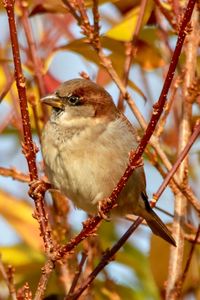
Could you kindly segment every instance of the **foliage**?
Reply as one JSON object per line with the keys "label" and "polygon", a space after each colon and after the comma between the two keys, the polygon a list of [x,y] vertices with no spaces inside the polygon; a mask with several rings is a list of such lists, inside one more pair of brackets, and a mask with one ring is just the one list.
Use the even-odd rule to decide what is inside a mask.
{"label": "foliage", "polygon": [[[77,299],[74,293],[87,282],[96,266],[103,261],[108,267],[104,268],[98,277],[94,276],[80,299],[177,299],[192,293],[197,299],[200,292],[199,244],[200,240],[198,227],[200,207],[198,186],[200,174],[197,169],[199,158],[198,141],[190,152],[190,160],[184,158],[197,138],[199,131],[193,140],[192,132],[199,130],[200,78],[200,59],[199,54],[200,36],[199,13],[196,6],[193,12],[191,23],[182,34],[187,34],[180,59],[171,85],[167,103],[158,125],[152,132],[153,136],[146,147],[144,157],[160,174],[164,181],[171,170],[175,172],[175,162],[179,169],[162,188],[169,186],[173,195],[167,201],[165,214],[174,202],[175,210],[171,217],[173,234],[177,242],[177,249],[171,249],[166,243],[154,236],[149,241],[149,254],[144,254],[137,237],[145,232],[142,225],[138,235],[133,235],[114,256],[109,254],[109,249],[118,242],[121,236],[118,224],[126,225],[125,221],[102,222],[96,217],[94,229],[87,233],[90,223],[85,223],[86,232],[79,239],[72,239],[78,232],[75,222],[70,221],[72,208],[69,200],[56,191],[50,191],[51,199],[45,194],[45,207],[42,200],[47,187],[42,185],[38,198],[28,190],[35,203],[31,202],[27,193],[27,184],[34,179],[46,180],[40,149],[41,132],[50,112],[42,106],[39,99],[56,88],[60,82],[80,75],[73,70],[77,68],[83,78],[89,77],[105,87],[116,83],[120,96],[115,92],[114,99],[119,109],[126,113],[131,121],[134,116],[137,120],[138,131],[141,138],[145,132],[151,115],[162,106],[151,108],[156,101],[163,84],[170,81],[166,77],[172,55],[176,50],[174,44],[181,29],[182,19],[187,3],[183,1],[162,1],[155,0],[125,1],[84,1],[80,0],[66,1],[57,0],[47,1],[15,1],[14,9],[22,63],[22,71],[26,79],[24,85],[22,73],[13,64],[16,52],[16,45],[11,42],[8,28],[6,11],[7,5],[14,5],[12,0],[4,0],[0,7],[1,38],[0,59],[0,129],[2,146],[6,140],[14,142],[11,154],[1,150],[0,173],[4,181],[13,178],[8,187],[0,186],[0,214],[18,236],[19,241],[12,245],[3,246],[5,233],[1,231],[0,298],[5,299],[10,295],[12,299],[42,299],[47,296],[57,295],[64,299]],[[14,84],[18,77],[22,79],[21,86],[21,96],[26,95],[28,100],[28,109],[34,141],[27,146],[27,137],[24,131],[24,119],[20,112],[25,100],[18,94],[20,87]],[[152,180],[155,199],[163,193],[159,189],[156,193],[156,182]],[[34,155],[36,155],[37,170],[31,170],[31,161],[34,168]],[[18,182],[23,182],[24,189],[17,193]],[[120,269],[127,273],[127,282],[120,273]],[[29,175],[25,166],[24,153],[28,163]],[[15,157],[14,169],[11,160]],[[107,252],[109,259],[104,259]],[[44,215],[40,214],[44,207]],[[186,146],[186,152],[181,155]]]}

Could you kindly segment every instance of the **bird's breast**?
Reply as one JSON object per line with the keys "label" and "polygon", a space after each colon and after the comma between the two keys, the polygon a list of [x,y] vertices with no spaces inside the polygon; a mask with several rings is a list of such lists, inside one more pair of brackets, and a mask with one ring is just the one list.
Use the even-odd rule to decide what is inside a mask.
{"label": "bird's breast", "polygon": [[134,136],[128,129],[126,124],[119,119],[106,124],[102,123],[95,126],[86,126],[83,130],[75,131],[69,128],[65,132],[65,136],[61,138],[55,128],[53,136],[49,133],[52,129],[50,125],[46,125],[42,140],[43,148],[43,154],[48,176],[50,181],[67,196],[72,199],[76,206],[81,208],[91,213],[96,210],[96,203],[104,198],[109,196],[115,186],[123,174],[128,163],[130,150],[136,147]]}

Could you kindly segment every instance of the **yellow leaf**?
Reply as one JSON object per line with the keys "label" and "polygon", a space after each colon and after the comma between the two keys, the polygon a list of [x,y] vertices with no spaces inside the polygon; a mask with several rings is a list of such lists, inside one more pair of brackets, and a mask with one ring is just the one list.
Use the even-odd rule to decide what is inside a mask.
{"label": "yellow leaf", "polygon": [[[110,57],[113,63],[113,65],[119,76],[123,76],[124,58],[125,60],[124,53],[124,49],[123,44],[119,41],[105,37],[101,37],[101,40],[103,47],[108,49],[112,51],[114,53],[110,55]],[[87,44],[85,39],[78,39],[80,40],[75,40],[64,46],[58,48],[57,51],[68,50],[70,50],[81,55],[86,59],[95,63],[98,65],[100,62],[97,55],[88,44]],[[141,90],[133,81],[129,81],[129,86],[139,94],[145,99],[147,99],[146,98],[144,94]],[[105,82],[105,84],[107,83],[109,82]],[[118,49],[118,51],[115,50]]]}
{"label": "yellow leaf", "polygon": [[[14,274],[14,281],[17,289],[21,287],[26,283],[24,282],[28,282],[31,290],[35,291],[38,285],[39,280],[41,277],[41,269],[44,265],[45,261],[45,257],[42,253],[27,246],[23,244],[19,244],[9,247],[0,247],[0,252],[2,255],[2,260],[5,266],[10,265],[14,266],[15,271]],[[59,284],[59,276],[53,272],[49,279],[47,289],[45,292],[46,295],[63,293],[62,287]],[[0,285],[2,282],[2,277],[0,272]]]}
{"label": "yellow leaf", "polygon": [[45,260],[45,258],[43,254],[23,244],[17,244],[17,245],[6,247],[0,247],[0,252],[2,256],[2,260],[4,264],[10,264],[16,268],[17,269],[23,266],[27,266],[31,264],[42,264]]}
{"label": "yellow leaf", "polygon": [[[36,289],[39,279],[41,275],[41,269],[45,262],[45,256],[40,252],[34,249],[23,244],[18,244],[8,247],[0,247],[0,251],[2,258],[2,260],[5,266],[10,265],[14,266],[14,281],[17,288],[21,287],[26,282],[28,282],[32,290]],[[0,273],[0,282],[2,281],[2,277]]]}
{"label": "yellow leaf", "polygon": [[[138,18],[140,10],[140,6],[136,6],[129,12],[121,22],[109,30],[105,35],[108,37],[121,41],[131,41],[134,33]],[[146,24],[151,14],[154,5],[152,0],[148,0],[146,8],[144,15],[141,28],[142,27]]]}
{"label": "yellow leaf", "polygon": [[37,222],[32,216],[33,211],[33,207],[23,200],[17,198],[1,190],[0,191],[0,212],[1,214],[6,220],[16,231],[19,235],[27,244],[36,249],[41,249],[42,245],[42,241],[39,234],[39,230],[38,228],[39,226]]}

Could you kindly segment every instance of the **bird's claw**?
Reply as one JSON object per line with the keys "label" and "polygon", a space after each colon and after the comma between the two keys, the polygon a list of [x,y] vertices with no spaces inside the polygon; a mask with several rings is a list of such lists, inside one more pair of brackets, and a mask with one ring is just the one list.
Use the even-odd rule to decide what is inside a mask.
{"label": "bird's claw", "polygon": [[105,199],[98,202],[98,215],[103,219],[108,222],[112,221],[111,220],[110,216],[106,215],[105,210],[104,208],[107,202],[107,199]]}
{"label": "bird's claw", "polygon": [[42,181],[44,180],[36,179],[38,180],[34,180],[30,182],[29,187],[30,185],[29,192],[28,191],[29,195],[29,196],[33,198],[39,195],[44,195],[45,191],[51,188],[51,184],[48,182]]}

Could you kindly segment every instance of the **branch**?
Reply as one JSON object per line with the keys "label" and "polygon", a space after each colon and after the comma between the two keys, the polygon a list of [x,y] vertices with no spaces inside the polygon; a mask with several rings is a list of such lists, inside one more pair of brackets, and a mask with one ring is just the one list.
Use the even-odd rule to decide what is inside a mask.
{"label": "branch", "polygon": [[139,217],[130,227],[127,231],[120,239],[111,249],[106,251],[103,256],[101,261],[100,262],[94,270],[88,277],[78,290],[72,295],[70,297],[66,297],[65,300],[74,300],[79,298],[79,297],[83,292],[91,283],[96,277],[103,268],[111,261],[113,257],[116,253],[124,244],[127,240],[137,228],[139,226],[143,219]]}
{"label": "branch", "polygon": [[[23,27],[25,32],[26,38],[28,45],[31,59],[33,67],[34,75],[37,85],[39,92],[40,97],[44,96],[46,92],[45,86],[44,84],[43,75],[41,71],[43,65],[41,60],[37,54],[37,50],[35,41],[33,35],[32,31],[28,17],[28,7],[26,2],[24,1],[20,1],[18,2],[22,12],[22,14],[21,18]],[[47,121],[48,117],[48,112],[47,107],[43,104],[42,104],[40,100],[40,104],[43,114],[44,121]]]}
{"label": "branch", "polygon": [[12,300],[17,300],[16,292],[14,284],[13,275],[13,269],[10,265],[8,268],[8,270],[6,270],[2,261],[1,256],[0,254],[0,271],[2,275],[2,276],[6,283],[9,290],[10,295]]}
{"label": "branch", "polygon": [[154,0],[154,1],[156,5],[159,9],[161,12],[165,17],[169,23],[172,27],[173,28],[176,30],[177,30],[177,23],[173,16],[169,13],[167,9],[165,9],[160,1],[161,0]]}
{"label": "branch", "polygon": [[[192,23],[193,28],[188,38],[185,49],[186,60],[185,65],[185,75],[183,81],[183,95],[182,110],[180,127],[179,138],[179,155],[188,143],[191,132],[192,104],[190,100],[190,88],[194,80],[195,76],[198,50],[200,29],[199,24],[199,13],[196,9],[193,14]],[[184,236],[183,225],[184,219],[186,215],[187,209],[187,202],[185,197],[179,192],[175,196],[175,208],[173,228],[174,237],[177,243],[177,247],[173,249],[170,249],[169,269],[166,293],[166,300],[174,300],[178,297],[177,293],[174,289],[176,285],[177,280],[180,278],[182,270],[181,266],[183,261],[184,251]],[[177,173],[178,181],[181,185],[187,185],[188,181],[188,158],[181,165]],[[195,1],[193,0],[188,2],[194,6]],[[190,30],[192,29],[188,27]]]}
{"label": "branch", "polygon": [[188,256],[184,270],[181,277],[177,281],[174,288],[174,292],[176,293],[176,297],[179,299],[184,282],[188,273],[188,272],[191,262],[194,252],[196,244],[198,243],[198,239],[200,235],[200,224],[199,224],[195,237],[195,238],[191,246],[190,252]]}
{"label": "branch", "polygon": [[17,294],[17,299],[20,300],[32,300],[32,293],[30,289],[29,284],[26,282],[22,288],[18,289]]}
{"label": "branch", "polygon": [[[160,198],[160,197],[174,175],[181,164],[184,160],[189,151],[194,143],[198,137],[200,133],[200,119],[196,124],[194,128],[193,134],[191,136],[188,142],[183,150],[180,154],[177,160],[170,171],[168,173],[161,185],[159,189],[156,194],[153,195],[153,198],[156,203],[157,201],[157,199]],[[200,206],[199,204],[199,208],[200,210]]]}
{"label": "branch", "polygon": [[97,38],[98,40],[100,28],[99,23],[99,19],[98,4],[98,0],[93,0],[93,5],[92,9],[93,13],[93,19],[94,35],[94,39]]}
{"label": "branch", "polygon": [[44,292],[45,292],[48,281],[51,274],[54,268],[54,265],[52,261],[50,260],[48,260],[45,265],[42,269],[42,275],[39,282],[34,299],[35,300],[39,300],[43,299]]}
{"label": "branch", "polygon": [[[124,78],[123,80],[125,87],[127,86],[128,82],[129,75],[133,59],[134,55],[135,56],[137,49],[134,48],[135,41],[137,40],[142,24],[143,19],[147,2],[149,0],[142,0],[140,5],[140,9],[135,28],[131,41],[125,44],[126,48],[125,54],[126,54],[124,65]],[[124,94],[120,93],[119,101],[118,102],[118,106],[119,110],[123,110],[123,95]]]}
{"label": "branch", "polygon": [[30,176],[21,172],[17,171],[15,168],[7,169],[9,168],[0,167],[0,175],[6,177],[11,177],[15,180],[22,181],[20,182],[25,182],[29,183],[30,181]]}
{"label": "branch", "polygon": [[165,124],[166,124],[168,116],[171,110],[173,104],[175,100],[176,93],[179,87],[181,79],[180,80],[180,76],[177,76],[177,77],[173,82],[171,89],[171,94],[169,99],[168,102],[164,108],[164,111],[159,123],[159,125],[156,129],[155,134],[157,137],[160,137],[163,132]]}
{"label": "branch", "polygon": [[69,292],[66,298],[66,300],[68,296],[70,299],[70,296],[74,291],[76,287],[81,274],[83,269],[83,267],[87,258],[87,254],[84,252],[82,252],[82,255],[80,263],[79,263],[77,271],[76,270],[75,275],[70,288],[69,291]]}
{"label": "branch", "polygon": [[[15,71],[15,78],[18,92],[21,114],[23,130],[24,138],[23,149],[27,162],[31,181],[38,180],[38,176],[36,162],[36,148],[33,143],[30,124],[30,120],[28,110],[26,91],[25,80],[22,69],[20,54],[17,32],[15,21],[14,6],[14,0],[3,0],[3,4],[6,10],[8,17],[9,26],[11,43],[14,63]],[[40,227],[41,235],[42,235],[45,247],[47,253],[51,254],[53,247],[53,242],[51,238],[48,221],[48,218],[44,206],[44,198],[43,200],[44,190],[43,193],[30,193],[30,195],[33,199],[35,201],[36,213],[35,215],[38,220]]]}

